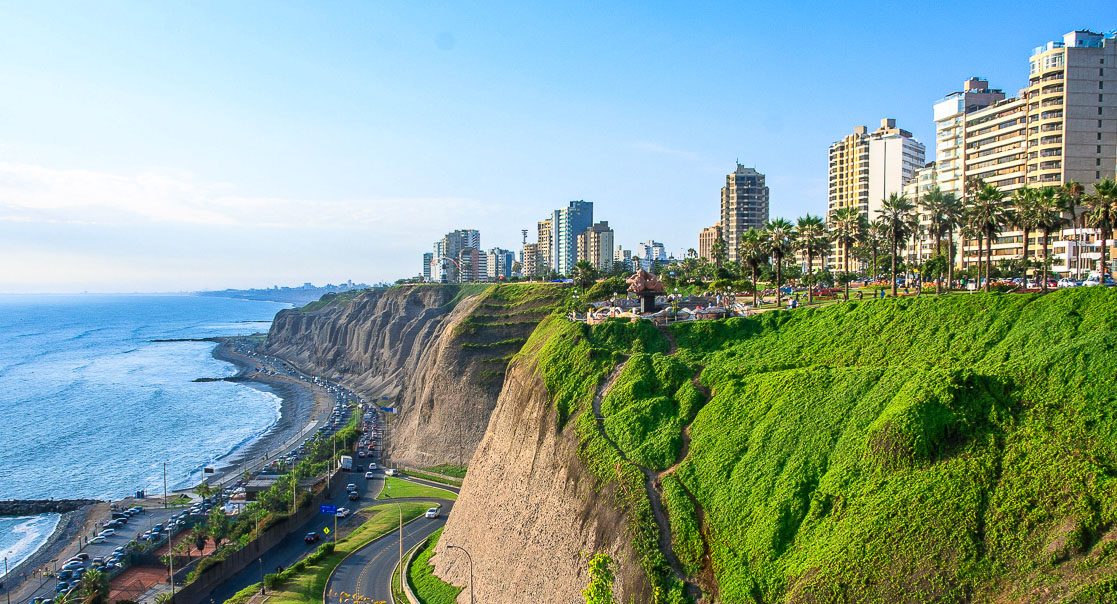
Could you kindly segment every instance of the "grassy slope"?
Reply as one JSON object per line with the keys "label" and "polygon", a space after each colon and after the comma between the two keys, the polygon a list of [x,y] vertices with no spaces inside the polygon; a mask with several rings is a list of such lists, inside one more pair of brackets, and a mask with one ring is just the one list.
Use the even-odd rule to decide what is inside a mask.
{"label": "grassy slope", "polygon": [[[997,594],[1024,600],[1051,588],[1078,601],[1097,601],[1114,583],[1113,533],[1107,534],[1117,521],[1117,419],[1114,414],[1117,325],[1117,292],[1096,288],[1048,295],[986,295],[878,301],[717,322],[681,324],[674,328],[680,362],[706,366],[701,379],[715,394],[691,425],[692,446],[677,475],[702,506],[710,533],[713,564],[724,601],[983,601]],[[693,561],[701,546],[694,507],[668,480],[665,488],[680,559]],[[648,396],[647,408],[660,404]]]}
{"label": "grassy slope", "polygon": [[377,499],[384,499],[418,497],[429,497],[456,500],[458,495],[450,491],[416,483],[392,477],[386,477],[386,488],[378,495]]}
{"label": "grassy slope", "polygon": [[[431,534],[422,550],[417,553],[408,569],[408,580],[417,598],[424,604],[454,604],[458,595],[463,591],[464,587],[457,587],[443,581],[433,574],[434,568],[428,561],[433,555],[437,544],[443,530],[440,528]],[[443,555],[462,555],[458,552]]]}

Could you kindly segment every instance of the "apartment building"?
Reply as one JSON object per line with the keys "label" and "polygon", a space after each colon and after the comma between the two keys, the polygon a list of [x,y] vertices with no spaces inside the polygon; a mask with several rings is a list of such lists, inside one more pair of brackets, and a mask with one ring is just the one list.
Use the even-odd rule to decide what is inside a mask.
{"label": "apartment building", "polygon": [[726,185],[721,190],[720,223],[727,248],[727,259],[735,262],[738,258],[737,247],[742,234],[751,228],[761,229],[769,218],[769,189],[765,183],[765,175],[752,168],[748,168],[737,162],[735,171],[726,176]]}
{"label": "apartment building", "polygon": [[515,254],[513,251],[500,248],[492,248],[486,254],[486,273],[488,280],[493,281],[507,280],[511,278],[513,265],[515,264]]}
{"label": "apartment building", "polygon": [[613,259],[614,265],[620,265],[627,271],[634,272],[633,255],[632,251],[623,249],[621,245],[617,245],[613,253]]}
{"label": "apartment building", "polygon": [[446,234],[439,240],[435,242],[432,256],[431,279],[444,283],[457,283],[463,280],[459,270],[461,250],[469,248],[476,250],[480,250],[480,233],[475,229],[459,229]]}
{"label": "apartment building", "polygon": [[539,245],[535,243],[525,243],[523,246],[521,266],[521,273],[526,277],[533,277],[541,274],[540,265]]}
{"label": "apartment building", "polygon": [[601,221],[588,228],[577,236],[577,261],[587,260],[596,270],[606,272],[612,270],[613,260],[614,231],[609,226],[607,221]]}
{"label": "apartment building", "polygon": [[553,220],[549,218],[537,223],[537,249],[536,274],[544,274],[554,267],[552,231]]}
{"label": "apartment building", "polygon": [[577,236],[593,225],[593,203],[582,200],[570,201],[567,207],[556,210],[552,213],[551,235],[552,245],[553,268],[557,273],[565,275],[570,273],[577,261]]}
{"label": "apartment building", "polygon": [[434,259],[434,253],[428,252],[423,254],[423,259],[422,276],[424,282],[431,282],[431,265]]}
{"label": "apartment building", "polygon": [[975,76],[963,83],[963,89],[950,94],[934,104],[933,113],[936,126],[936,147],[935,160],[938,185],[943,192],[961,196],[964,188],[964,168],[963,164],[965,119],[966,114],[982,109],[1005,99],[1006,95],[1002,90],[990,88],[987,80]]}
{"label": "apartment building", "polygon": [[715,242],[722,237],[722,223],[719,222],[712,226],[702,229],[699,236],[698,257],[713,261],[712,250]]}
{"label": "apartment building", "polygon": [[458,282],[482,282],[489,281],[487,263],[488,258],[487,254],[476,248],[471,247],[467,247],[460,250],[457,258],[459,271],[458,276]]}

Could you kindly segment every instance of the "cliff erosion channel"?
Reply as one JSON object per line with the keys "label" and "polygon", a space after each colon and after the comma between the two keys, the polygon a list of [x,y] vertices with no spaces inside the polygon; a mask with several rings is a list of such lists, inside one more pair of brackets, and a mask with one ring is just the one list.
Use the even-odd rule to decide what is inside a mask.
{"label": "cliff erosion channel", "polygon": [[485,431],[503,384],[507,365],[539,322],[554,310],[567,293],[561,286],[548,284],[512,284],[426,285],[395,287],[352,294],[329,295],[304,307],[281,311],[274,320],[265,345],[265,352],[285,359],[307,373],[342,381],[367,398],[389,397],[398,412],[387,452],[392,460],[419,466],[467,463]]}

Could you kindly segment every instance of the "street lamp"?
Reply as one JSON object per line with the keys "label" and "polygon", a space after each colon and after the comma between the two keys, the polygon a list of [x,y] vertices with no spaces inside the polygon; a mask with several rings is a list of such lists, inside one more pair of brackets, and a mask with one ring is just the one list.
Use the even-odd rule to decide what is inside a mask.
{"label": "street lamp", "polygon": [[470,555],[468,551],[464,548],[459,546],[453,545],[448,545],[446,549],[458,549],[465,553],[469,562],[470,582],[470,603],[473,604],[474,600],[473,587],[473,583],[472,560]]}

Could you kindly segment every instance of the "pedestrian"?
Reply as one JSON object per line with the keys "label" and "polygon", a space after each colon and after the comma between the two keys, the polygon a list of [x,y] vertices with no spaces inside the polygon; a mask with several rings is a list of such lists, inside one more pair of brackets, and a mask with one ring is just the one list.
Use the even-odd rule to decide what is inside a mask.
{"label": "pedestrian", "polygon": [[860,291],[857,292],[858,300],[859,301],[863,300],[863,291],[858,290]]}

